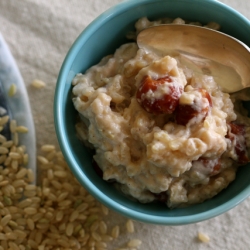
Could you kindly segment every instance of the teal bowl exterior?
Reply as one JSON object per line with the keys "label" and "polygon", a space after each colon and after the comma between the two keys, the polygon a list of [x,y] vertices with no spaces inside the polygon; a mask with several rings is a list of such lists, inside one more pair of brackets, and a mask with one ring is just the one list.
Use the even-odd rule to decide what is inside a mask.
{"label": "teal bowl exterior", "polygon": [[[94,171],[92,165],[92,153],[78,141],[74,125],[76,118],[76,114],[71,99],[71,82],[76,73],[83,72],[91,66],[97,63],[104,56],[113,52],[122,44],[126,42],[125,36],[127,32],[133,30],[135,21],[141,17],[146,16],[152,19],[162,17],[179,17],[190,20],[195,20],[205,23],[212,21],[219,23],[222,31],[239,39],[250,46],[250,21],[233,9],[215,0],[130,0],[121,3],[113,7],[101,15],[90,24],[79,36],[68,52],[62,66],[59,74],[55,92],[54,107],[54,112],[55,128],[60,146],[66,160],[73,173],[82,185],[99,201],[111,209],[127,217],[140,221],[148,223],[166,225],[180,225],[199,222],[219,215],[234,207],[248,197],[250,193],[250,166],[241,167],[237,174],[236,180],[226,189],[214,198],[203,203],[195,205],[185,208],[169,209],[163,204],[142,204],[129,199],[116,190],[108,183],[102,180]],[[250,104],[246,103],[247,108],[250,110]]]}

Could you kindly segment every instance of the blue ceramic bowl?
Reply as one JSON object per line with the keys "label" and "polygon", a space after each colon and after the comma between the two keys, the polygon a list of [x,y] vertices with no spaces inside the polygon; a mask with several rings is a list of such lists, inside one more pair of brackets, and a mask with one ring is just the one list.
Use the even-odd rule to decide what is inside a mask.
{"label": "blue ceramic bowl", "polygon": [[135,21],[141,17],[146,16],[152,19],[163,17],[179,17],[190,20],[196,20],[204,23],[215,21],[221,25],[222,31],[239,39],[250,46],[250,21],[233,9],[215,0],[130,0],[121,3],[113,7],[101,15],[90,24],[80,35],[70,49],[65,59],[60,71],[55,92],[54,107],[54,115],[56,131],[61,149],[69,166],[76,177],[83,186],[97,199],[111,209],[125,216],[139,221],[156,224],[169,225],[179,225],[197,222],[211,218],[223,213],[237,205],[249,196],[250,192],[250,184],[249,180],[250,172],[250,166],[243,167],[238,171],[236,179],[230,186],[214,198],[203,203],[185,208],[181,208],[170,210],[165,205],[153,204],[142,204],[130,200],[117,191],[108,183],[102,180],[96,174],[92,166],[92,155],[89,150],[83,147],[76,137],[75,124],[76,113],[71,100],[71,82],[74,76],[79,72],[83,72],[91,66],[97,63],[104,56],[113,52],[122,44],[126,42],[125,37],[128,31],[133,30]]}

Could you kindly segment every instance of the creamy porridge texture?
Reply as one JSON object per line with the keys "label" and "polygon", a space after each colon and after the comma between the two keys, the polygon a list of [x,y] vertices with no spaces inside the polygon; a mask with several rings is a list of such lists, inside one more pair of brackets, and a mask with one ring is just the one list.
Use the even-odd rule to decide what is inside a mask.
{"label": "creamy porridge texture", "polygon": [[[115,181],[121,191],[143,203],[151,202],[157,200],[164,202],[171,208],[178,206],[188,205],[201,202],[214,196],[234,180],[238,166],[246,164],[249,160],[247,150],[250,132],[250,120],[240,102],[231,98],[229,94],[223,93],[212,77],[207,75],[198,75],[181,65],[177,57],[173,58],[169,56],[161,57],[153,53],[146,53],[143,49],[139,49],[135,41],[119,47],[113,55],[103,58],[100,63],[92,67],[84,74],[78,74],[73,80],[73,102],[76,109],[80,113],[80,118],[76,125],[79,137],[84,141],[86,145],[95,149],[94,159],[103,172],[103,179],[109,181]],[[173,20],[167,19],[151,22],[146,18],[142,18],[135,24],[137,32],[149,26],[170,22],[183,24],[186,22],[179,18]],[[218,29],[218,24],[210,23],[208,27]]]}

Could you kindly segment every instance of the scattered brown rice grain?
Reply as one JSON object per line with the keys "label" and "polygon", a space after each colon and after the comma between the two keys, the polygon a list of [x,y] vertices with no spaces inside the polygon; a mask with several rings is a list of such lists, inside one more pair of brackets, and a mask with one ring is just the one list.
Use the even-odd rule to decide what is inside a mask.
{"label": "scattered brown rice grain", "polygon": [[24,187],[25,185],[25,183],[23,179],[16,179],[18,180],[14,180],[12,183],[13,187],[17,188],[20,187]]}
{"label": "scattered brown rice grain", "polygon": [[45,144],[47,145],[43,145],[41,148],[42,151],[46,152],[50,152],[55,150],[55,146],[53,145]]}
{"label": "scattered brown rice grain", "polygon": [[83,228],[79,231],[79,235],[83,238],[83,241],[87,241],[90,236],[88,235],[90,234],[85,234],[85,230]]}
{"label": "scattered brown rice grain", "polygon": [[11,206],[12,205],[12,201],[9,197],[5,196],[3,196],[4,205],[5,203],[7,206]]}
{"label": "scattered brown rice grain", "polygon": [[28,181],[31,183],[35,182],[33,181],[35,180],[33,171],[30,169],[27,170]]}
{"label": "scattered brown rice grain", "polygon": [[67,207],[71,205],[72,201],[68,199],[69,200],[64,200],[58,203],[58,206],[61,207]]}
{"label": "scattered brown rice grain", "polygon": [[[28,154],[24,154],[23,157],[23,163],[25,167],[28,163],[28,159],[29,160]],[[34,178],[34,177],[33,176],[33,178]],[[33,181],[32,180],[32,182],[33,182]]]}
{"label": "scattered brown rice grain", "polygon": [[[18,207],[14,206],[10,206],[9,208],[8,206],[8,209],[11,215],[12,214],[16,214],[18,211]],[[1,209],[1,205],[0,207]]]}
{"label": "scattered brown rice grain", "polygon": [[28,198],[29,199],[25,199],[21,201],[18,203],[18,207],[23,208],[30,206],[32,202],[32,200]]}
{"label": "scattered brown rice grain", "polygon": [[0,224],[0,225],[4,227],[5,226],[8,224],[12,217],[10,214],[8,214],[2,218]]}
{"label": "scattered brown rice grain", "polygon": [[9,151],[7,147],[0,146],[0,154],[7,154]]}
{"label": "scattered brown rice grain", "polygon": [[69,218],[69,221],[72,222],[76,220],[79,216],[79,212],[76,210],[72,212]]}
{"label": "scattered brown rice grain", "polygon": [[57,222],[61,221],[64,215],[63,211],[61,210],[59,210],[56,214],[56,220]]}
{"label": "scattered brown rice grain", "polygon": [[11,162],[12,158],[11,160],[11,157],[8,156],[4,162],[5,167],[6,166],[9,166]]}
{"label": "scattered brown rice grain", "polygon": [[14,170],[18,170],[18,161],[16,160],[12,160],[11,163],[11,168]]}
{"label": "scattered brown rice grain", "polygon": [[42,156],[38,156],[37,158],[40,163],[43,164],[48,164],[49,162],[46,158]]}
{"label": "scattered brown rice grain", "polygon": [[10,152],[9,155],[12,159],[17,160],[21,159],[22,156],[18,153],[14,152]]}
{"label": "scattered brown rice grain", "polygon": [[9,184],[9,180],[5,180],[0,182],[0,187],[1,187],[5,186]]}
{"label": "scattered brown rice grain", "polygon": [[96,242],[96,247],[98,248],[102,248],[106,249],[107,247],[107,243],[101,241],[97,241],[99,242]]}
{"label": "scattered brown rice grain", "polygon": [[15,250],[20,250],[20,249],[17,244],[13,242],[9,242],[8,244],[9,244],[10,249]]}
{"label": "scattered brown rice grain", "polygon": [[18,225],[15,221],[11,220],[10,220],[8,224],[12,229],[13,227],[13,229],[18,227]]}
{"label": "scattered brown rice grain", "polygon": [[24,126],[17,126],[16,128],[16,132],[21,133],[27,133],[28,132],[28,128]]}
{"label": "scattered brown rice grain", "polygon": [[210,240],[209,236],[203,233],[199,232],[198,234],[198,238],[201,242],[208,243]]}
{"label": "scattered brown rice grain", "polygon": [[32,215],[37,214],[37,209],[35,208],[30,207],[26,207],[25,209],[24,207],[24,213],[26,213],[28,215]]}
{"label": "scattered brown rice grain", "polygon": [[0,158],[0,164],[4,163],[7,157],[6,155],[1,155]]}
{"label": "scattered brown rice grain", "polygon": [[97,232],[93,231],[91,234],[91,235],[95,241],[96,240],[97,242],[101,241],[101,237],[100,236]]}
{"label": "scattered brown rice grain", "polygon": [[25,168],[23,168],[19,170],[16,175],[16,179],[19,179],[24,178],[24,177],[27,173],[27,169]]}
{"label": "scattered brown rice grain", "polygon": [[29,218],[27,220],[27,225],[28,227],[31,231],[34,230],[35,226],[35,224],[33,220]]}
{"label": "scattered brown rice grain", "polygon": [[19,138],[18,133],[14,132],[16,133],[13,133],[13,141],[14,145],[18,145],[19,143]]}
{"label": "scattered brown rice grain", "polygon": [[7,140],[1,133],[0,135],[0,143],[3,143],[7,141]]}
{"label": "scattered brown rice grain", "polygon": [[1,146],[3,147],[10,148],[12,147],[14,143],[12,142],[14,141],[11,140],[3,142]]}
{"label": "scattered brown rice grain", "polygon": [[120,232],[120,228],[117,224],[117,226],[114,226],[111,232],[111,236],[114,238],[118,238]]}
{"label": "scattered brown rice grain", "polygon": [[59,178],[63,178],[67,177],[67,173],[64,171],[54,171],[54,175]]}
{"label": "scattered brown rice grain", "polygon": [[42,238],[43,236],[41,231],[37,231],[35,237],[35,242],[38,244],[40,244],[42,240]]}
{"label": "scattered brown rice grain", "polygon": [[7,115],[0,117],[0,126],[4,126],[9,120],[9,116]]}
{"label": "scattered brown rice grain", "polygon": [[0,241],[3,241],[7,239],[5,234],[0,232]]}
{"label": "scattered brown rice grain", "polygon": [[72,235],[74,230],[74,227],[73,222],[72,224],[71,222],[67,224],[66,229],[66,234],[67,236],[71,236]]}
{"label": "scattered brown rice grain", "polygon": [[47,178],[52,181],[54,178],[53,170],[52,169],[48,169],[47,172]]}
{"label": "scattered brown rice grain", "polygon": [[34,197],[36,195],[36,191],[35,191],[31,190],[33,191],[27,190],[29,191],[25,190],[23,194],[25,197]]}
{"label": "scattered brown rice grain", "polygon": [[114,238],[112,236],[105,234],[107,235],[101,235],[102,241],[106,242],[110,242],[113,241]]}
{"label": "scattered brown rice grain", "polygon": [[17,234],[11,231],[6,233],[6,238],[9,240],[16,240],[17,238]]}
{"label": "scattered brown rice grain", "polygon": [[99,226],[100,233],[104,235],[107,233],[107,225],[104,221],[100,221]]}
{"label": "scattered brown rice grain", "polygon": [[16,132],[17,123],[16,120],[11,120],[10,123],[10,130],[12,134]]}
{"label": "scattered brown rice grain", "polygon": [[25,186],[25,190],[29,191],[33,191],[36,190],[37,186],[36,186],[32,184],[29,184]]}
{"label": "scattered brown rice grain", "polygon": [[127,245],[129,247],[139,247],[142,243],[142,241],[138,239],[133,239],[129,241]]}
{"label": "scattered brown rice grain", "polygon": [[17,92],[17,88],[15,84],[13,84],[15,83],[11,84],[9,89],[8,94],[9,97],[13,97],[16,93]]}
{"label": "scattered brown rice grain", "polygon": [[99,221],[97,220],[91,225],[90,230],[91,232],[96,231],[99,227]]}
{"label": "scattered brown rice grain", "polygon": [[43,81],[38,79],[34,79],[31,84],[32,86],[38,89],[44,88],[46,85],[47,84]]}
{"label": "scattered brown rice grain", "polygon": [[27,233],[23,230],[15,229],[13,232],[16,234],[19,239],[25,239],[27,237]]}
{"label": "scattered brown rice grain", "polygon": [[[61,190],[62,188],[62,184],[58,181],[53,180],[52,182],[51,180],[51,183],[56,189]],[[66,193],[66,192],[65,191],[65,193]],[[59,197],[58,196],[58,198],[59,198]]]}
{"label": "scattered brown rice grain", "polygon": [[132,220],[130,219],[128,220],[127,220],[126,224],[127,232],[132,233],[134,233],[134,224]]}
{"label": "scattered brown rice grain", "polygon": [[69,243],[67,243],[69,242],[64,239],[58,239],[57,241],[59,244],[60,245],[65,248],[65,247],[68,248],[70,247]]}

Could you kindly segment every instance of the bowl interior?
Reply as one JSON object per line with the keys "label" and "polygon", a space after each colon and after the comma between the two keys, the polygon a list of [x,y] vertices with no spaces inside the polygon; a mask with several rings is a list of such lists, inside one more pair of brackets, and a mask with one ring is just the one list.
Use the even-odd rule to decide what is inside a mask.
{"label": "bowl interior", "polygon": [[[71,169],[83,186],[93,195],[107,206],[112,209],[128,217],[145,222],[158,224],[173,225],[192,223],[211,218],[224,212],[233,207],[246,198],[250,193],[249,177],[250,175],[250,166],[241,167],[238,172],[236,180],[226,189],[214,198],[203,203],[185,208],[181,208],[170,210],[165,205],[159,204],[141,204],[131,200],[124,196],[113,188],[110,184],[102,180],[94,171],[92,165],[92,152],[85,148],[76,137],[76,133],[74,125],[76,120],[76,112],[73,106],[71,98],[71,82],[76,73],[83,72],[91,66],[97,63],[104,56],[113,53],[119,46],[127,41],[125,37],[128,31],[134,30],[134,23],[141,17],[146,16],[150,19],[156,19],[160,17],[180,17],[185,19],[207,23],[211,21],[218,22],[221,26],[222,31],[239,39],[250,46],[250,22],[245,18],[230,8],[214,0],[164,0],[162,1],[143,0],[139,1],[128,1],[120,4],[107,11],[86,28],[84,32],[79,36],[67,55],[59,74],[56,90],[54,107],[56,131],[61,149]],[[250,110],[250,104],[246,103],[248,110]]]}

